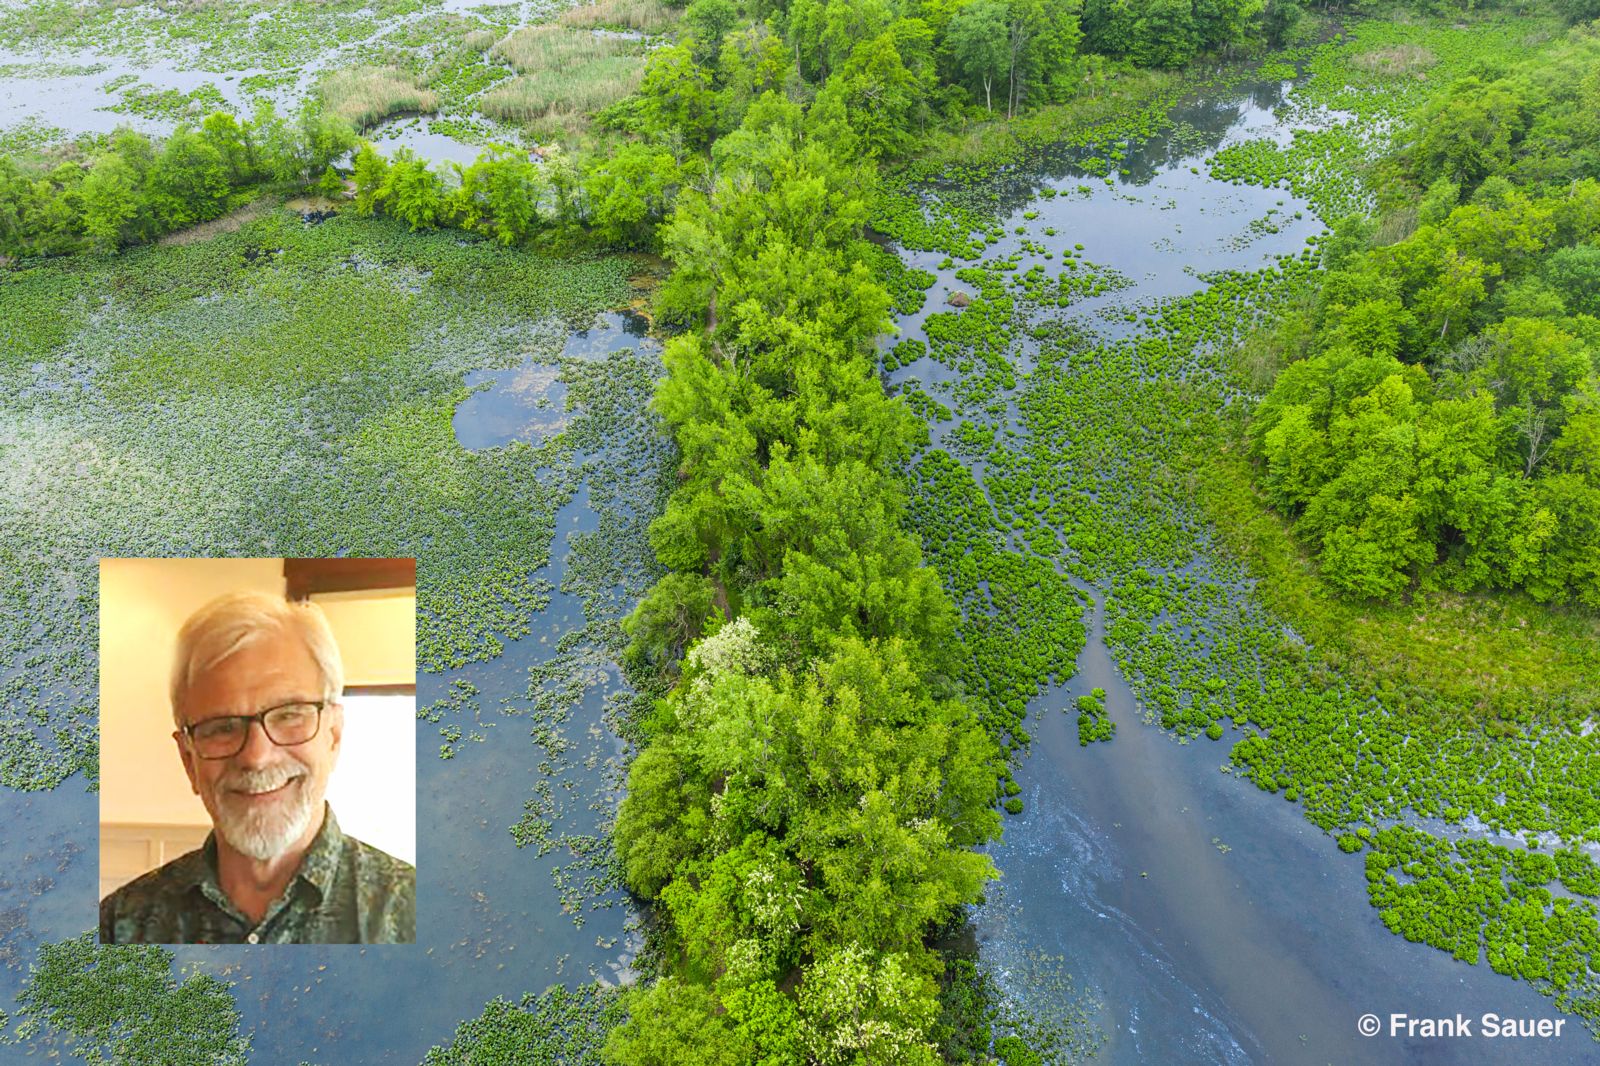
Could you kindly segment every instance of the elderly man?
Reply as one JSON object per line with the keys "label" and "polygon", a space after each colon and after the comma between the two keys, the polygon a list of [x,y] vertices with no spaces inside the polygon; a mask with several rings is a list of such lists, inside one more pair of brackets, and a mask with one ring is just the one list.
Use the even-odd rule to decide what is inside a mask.
{"label": "elderly man", "polygon": [[100,939],[107,943],[407,943],[415,941],[415,872],[412,866],[341,832],[325,795],[343,734],[343,666],[330,627],[318,607],[259,593],[235,593],[213,601],[187,620],[179,634],[171,684],[176,740],[182,764],[215,825],[204,846],[130,882],[102,901]]}

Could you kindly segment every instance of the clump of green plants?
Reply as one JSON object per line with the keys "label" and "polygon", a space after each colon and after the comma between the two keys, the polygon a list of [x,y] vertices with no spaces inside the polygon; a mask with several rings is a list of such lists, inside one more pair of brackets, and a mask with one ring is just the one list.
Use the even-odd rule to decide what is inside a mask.
{"label": "clump of green plants", "polygon": [[5,1013],[0,1011],[0,1043],[17,1042],[30,1048],[62,1048],[91,1061],[127,1061],[147,1054],[152,1047],[180,1061],[216,1063],[220,1066],[246,1066],[251,1040],[240,1031],[240,1015],[229,984],[205,972],[193,972],[178,980],[173,971],[174,953],[162,947],[142,945],[99,946],[93,932],[59,942],[42,944],[17,999],[14,1035],[4,1033]]}
{"label": "clump of green plants", "polygon": [[559,1062],[576,1066],[599,1066],[607,1034],[627,1017],[620,994],[593,983],[574,986],[554,985],[541,994],[525,993],[518,1004],[501,997],[490,1001],[479,1017],[460,1023],[449,1043],[431,1048],[423,1059],[424,1066],[468,1066],[490,1057],[499,1061],[538,1062]]}
{"label": "clump of green plants", "polygon": [[1096,687],[1088,694],[1077,698],[1076,705],[1078,711],[1077,724],[1080,747],[1098,741],[1110,741],[1115,735],[1116,725],[1108,716],[1105,706],[1106,693],[1103,688]]}

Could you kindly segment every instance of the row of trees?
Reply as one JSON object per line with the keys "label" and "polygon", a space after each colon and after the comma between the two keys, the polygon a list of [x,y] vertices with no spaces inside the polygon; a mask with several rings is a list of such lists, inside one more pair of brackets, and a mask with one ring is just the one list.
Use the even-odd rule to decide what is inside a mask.
{"label": "row of trees", "polygon": [[997,836],[998,749],[948,681],[955,612],[904,526],[906,497],[896,472],[917,439],[917,423],[902,404],[887,399],[874,371],[875,339],[889,327],[889,294],[874,280],[862,231],[876,179],[872,165],[835,147],[854,136],[846,118],[819,105],[807,109],[771,90],[750,104],[738,130],[712,145],[709,186],[682,191],[662,239],[675,269],[657,298],[661,315],[686,329],[668,344],[656,405],[681,446],[681,482],[650,532],[657,556],[670,570],[628,619],[633,666],[676,682],[647,724],[648,743],[634,761],[614,837],[631,887],[656,903],[667,933],[669,976],[631,996],[631,1021],[613,1033],[606,1054],[617,1064],[684,1062],[937,1062],[928,1033],[938,1013],[938,957],[923,946],[927,930],[977,898],[994,869],[972,846]]}
{"label": "row of trees", "polygon": [[1337,587],[1358,596],[1392,600],[1419,581],[1464,591],[1485,586],[1522,587],[1539,600],[1576,600],[1600,608],[1600,125],[1600,37],[1577,32],[1569,46],[1531,67],[1496,79],[1465,78],[1419,116],[1401,151],[1389,163],[1385,198],[1396,218],[1416,217],[1416,228],[1400,241],[1359,250],[1376,228],[1350,219],[1340,227],[1313,315],[1315,339],[1311,357],[1286,366],[1255,415],[1250,435],[1268,496],[1320,550],[1324,573]]}
{"label": "row of trees", "polygon": [[738,129],[745,109],[765,91],[778,89],[799,100],[815,92],[820,109],[842,111],[856,139],[855,150],[889,158],[913,151],[920,133],[932,123],[957,118],[974,102],[990,112],[1063,102],[1083,90],[1089,72],[1102,66],[1084,61],[1087,53],[1148,66],[1181,66],[1202,51],[1232,51],[1282,39],[1299,17],[1295,0],[1137,0],[826,0],[750,4],[744,20],[734,0],[694,0],[684,15],[685,37],[675,46],[653,51],[640,94],[608,110],[601,119],[633,134],[674,128],[697,148]]}
{"label": "row of trees", "polygon": [[270,183],[309,184],[356,144],[349,126],[309,102],[293,117],[282,116],[267,102],[245,123],[221,111],[211,115],[196,129],[182,125],[158,145],[130,128],[72,145],[50,162],[26,166],[0,155],[0,254],[13,257],[112,250],[220,216]]}
{"label": "row of trees", "polygon": [[[368,148],[354,161],[362,211],[390,213],[414,228],[455,225],[510,244],[545,231],[586,224],[605,242],[628,247],[649,246],[679,186],[711,178],[699,164],[713,141],[738,134],[753,102],[772,91],[838,120],[839,152],[892,159],[913,152],[919,134],[935,123],[956,120],[978,100],[990,112],[1064,101],[1083,90],[1088,69],[1104,79],[1103,61],[1085,65],[1083,49],[1145,65],[1180,66],[1202,50],[1230,50],[1281,35],[1284,20],[1257,0],[1093,0],[1080,12],[1079,0],[794,0],[790,3],[695,0],[685,10],[679,42],[652,50],[640,92],[598,116],[600,124],[629,138],[581,167],[558,156],[537,166],[510,150],[492,149],[470,168],[436,169],[403,150],[388,162]],[[113,249],[220,216],[270,182],[309,185],[322,177],[330,193],[342,187],[330,168],[357,146],[351,129],[310,102],[287,120],[266,104],[247,122],[218,112],[196,129],[181,126],[160,145],[131,130],[85,139],[64,151],[28,161],[0,157],[0,253],[11,257]]]}
{"label": "row of trees", "polygon": [[493,145],[468,166],[454,165],[443,171],[403,147],[388,158],[364,141],[353,158],[354,207],[359,214],[385,213],[416,229],[453,226],[508,245],[519,244],[542,233],[568,231],[582,223],[603,242],[614,247],[654,247],[656,229],[681,184],[704,171],[698,159],[683,159],[667,148],[640,143],[627,143],[608,154],[597,154],[579,162],[557,149],[548,149],[537,163],[522,149]]}

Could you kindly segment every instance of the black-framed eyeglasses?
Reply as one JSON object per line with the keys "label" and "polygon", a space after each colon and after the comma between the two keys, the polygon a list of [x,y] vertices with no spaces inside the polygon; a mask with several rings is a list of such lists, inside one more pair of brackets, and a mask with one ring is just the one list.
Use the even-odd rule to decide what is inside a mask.
{"label": "black-framed eyeglasses", "polygon": [[210,759],[230,758],[241,752],[247,740],[251,722],[259,722],[269,740],[279,746],[293,746],[305,743],[316,737],[320,728],[320,716],[328,700],[296,701],[269,708],[254,715],[238,716],[220,716],[184,725],[182,729],[193,752],[201,758]]}

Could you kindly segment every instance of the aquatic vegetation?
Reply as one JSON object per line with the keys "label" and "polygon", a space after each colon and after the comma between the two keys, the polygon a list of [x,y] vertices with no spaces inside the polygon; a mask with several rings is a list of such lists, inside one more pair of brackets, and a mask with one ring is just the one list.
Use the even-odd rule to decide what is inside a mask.
{"label": "aquatic vegetation", "polygon": [[1341,39],[1309,50],[1306,60],[1307,79],[1293,95],[1297,121],[1305,123],[1286,148],[1262,141],[1250,141],[1221,150],[1207,161],[1214,177],[1269,186],[1283,183],[1298,196],[1306,197],[1325,221],[1372,210],[1371,165],[1388,150],[1399,121],[1455,79],[1486,63],[1500,64],[1528,56],[1544,47],[1550,22],[1537,19],[1499,19],[1479,22],[1466,31],[1444,22],[1361,21],[1349,27]]}
{"label": "aquatic vegetation", "polygon": [[1595,900],[1600,884],[1600,869],[1586,853],[1569,849],[1547,854],[1470,839],[1442,840],[1404,825],[1376,830],[1367,840],[1366,873],[1371,900],[1388,928],[1412,941],[1427,943],[1472,966],[1484,959],[1495,972],[1527,980],[1555,999],[1556,1006],[1594,1025],[1600,1021],[1600,940],[1596,936],[1600,909]]}
{"label": "aquatic vegetation", "polygon": [[1086,746],[1090,743],[1098,741],[1110,741],[1115,736],[1116,724],[1108,718],[1104,705],[1105,691],[1097,686],[1090,694],[1078,697],[1076,706],[1078,710],[1077,725],[1080,746]]}
{"label": "aquatic vegetation", "polygon": [[317,90],[327,110],[355,128],[362,129],[398,112],[434,111],[439,98],[435,92],[420,88],[413,77],[394,67],[356,66],[330,71],[321,81]]}
{"label": "aquatic vegetation", "polygon": [[537,995],[526,992],[518,1004],[500,997],[488,1003],[479,1017],[460,1023],[450,1043],[430,1049],[423,1060],[424,1066],[467,1066],[488,1061],[526,1063],[530,1066],[596,1066],[603,1061],[599,1053],[608,1032],[625,1018],[621,997],[616,992],[591,983],[570,988],[558,984]]}
{"label": "aquatic vegetation", "polygon": [[106,109],[114,112],[174,122],[190,121],[197,123],[212,112],[227,108],[227,100],[211,82],[185,93],[170,89],[161,89],[145,84],[136,84],[122,90],[120,100]]}
{"label": "aquatic vegetation", "polygon": [[[1105,589],[1108,643],[1148,719],[1185,737],[1243,731],[1224,767],[1303,806],[1309,821],[1339,835],[1339,848],[1357,851],[1378,827],[1417,817],[1449,828],[1472,823],[1503,833],[1593,842],[1600,822],[1590,722],[1600,701],[1600,643],[1592,617],[1557,614],[1521,598],[1486,602],[1423,587],[1407,608],[1340,607],[1250,486],[1244,416],[1252,405],[1233,366],[1232,346],[1257,329],[1304,337],[1314,328],[1301,311],[1319,287],[1336,284],[1322,262],[1353,272],[1363,231],[1347,224],[1262,271],[1208,275],[1206,289],[1179,299],[1106,310],[1099,321],[1123,324],[1115,340],[1068,323],[1027,225],[1017,255],[956,272],[976,293],[967,307],[926,317],[927,352],[955,374],[937,393],[949,402],[950,431],[928,424],[935,445],[912,468],[933,503],[912,515],[969,627],[964,589],[983,540],[1005,535],[1011,549]],[[1561,996],[1562,1008],[1594,1018],[1593,949],[1597,925],[1592,906],[1550,906],[1530,920],[1521,952],[1497,948],[1504,966]],[[1387,142],[1333,133],[1297,141],[1333,175],[1357,148],[1364,163],[1378,157]],[[1375,30],[1310,55],[1321,105],[1335,106],[1334,73],[1382,34]],[[1463,210],[1452,197],[1439,216],[1494,232],[1496,212],[1530,211],[1514,193],[1498,188],[1495,200]],[[1520,911],[1498,904],[1453,926],[1463,936],[1513,941]],[[1254,144],[1221,158],[1280,179],[1301,164]],[[1436,70],[1494,48],[1464,41],[1442,46],[1426,91],[1443,94]],[[1405,912],[1425,930],[1442,898],[1404,888]],[[1382,114],[1397,117],[1427,104],[1425,91],[1412,86],[1382,104]],[[1306,166],[1303,189],[1317,206],[1350,204],[1339,191],[1316,194],[1316,167]],[[896,220],[895,229],[923,248],[932,244],[933,223]],[[897,379],[918,350],[910,337],[883,364]],[[1513,56],[1534,46],[1508,26],[1495,32]],[[1518,256],[1518,240],[1496,237],[1493,255]],[[1090,736],[1100,728],[1090,695],[1081,709]],[[1568,206],[1556,227],[1586,233]],[[1588,871],[1567,851],[1575,882],[1589,885]],[[1371,291],[1371,272],[1336,292]],[[950,525],[971,532],[941,552]],[[988,242],[992,224],[974,214],[972,228]],[[1505,863],[1532,861],[1520,846],[1509,848]],[[909,185],[895,195],[915,204],[921,190]],[[952,216],[930,197],[932,219]],[[1559,990],[1542,975],[1565,974]],[[1416,334],[1442,329],[1438,316]]]}
{"label": "aquatic vegetation", "polygon": [[457,446],[451,424],[463,370],[520,361],[524,345],[544,344],[537,321],[592,313],[630,298],[629,264],[619,260],[556,261],[447,237],[409,237],[392,223],[341,218],[311,228],[280,211],[206,243],[136,251],[112,261],[59,261],[0,276],[7,313],[0,331],[0,373],[12,426],[0,512],[5,558],[0,660],[26,667],[5,681],[6,785],[48,788],[81,764],[94,763],[93,700],[93,601],[75,590],[94,587],[84,563],[103,554],[334,554],[350,550],[420,558],[418,661],[428,671],[494,656],[506,640],[524,634],[549,592],[532,577],[549,557],[554,513],[574,489],[570,440],[468,453]]}
{"label": "aquatic vegetation", "polygon": [[41,945],[18,998],[13,1033],[5,1033],[6,1014],[0,1011],[0,1043],[16,1043],[31,1049],[63,1050],[91,1061],[147,1061],[204,1062],[227,1066],[245,1066],[251,1041],[240,1033],[240,1016],[228,983],[203,972],[188,973],[181,981],[173,974],[173,952],[158,946],[99,946],[92,931],[75,938]]}

